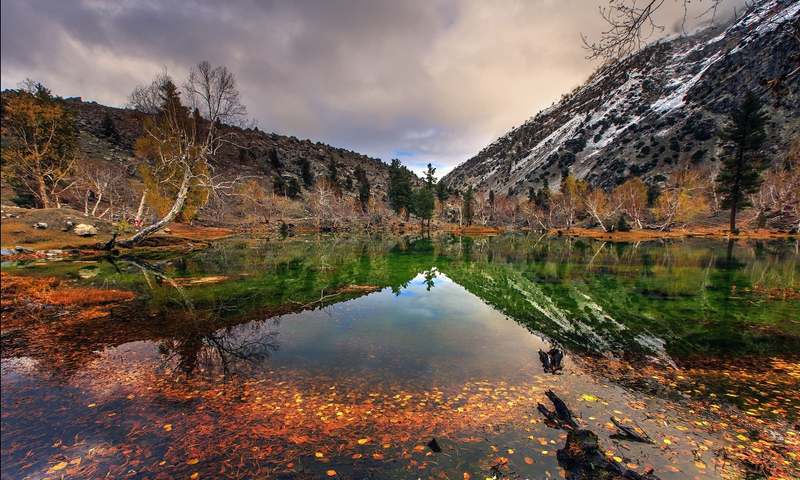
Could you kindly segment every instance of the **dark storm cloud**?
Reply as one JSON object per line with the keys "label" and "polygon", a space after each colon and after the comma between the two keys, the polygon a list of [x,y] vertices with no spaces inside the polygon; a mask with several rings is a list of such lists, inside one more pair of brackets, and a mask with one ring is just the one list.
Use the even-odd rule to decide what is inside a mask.
{"label": "dark storm cloud", "polygon": [[[433,0],[393,1],[202,1],[2,1],[2,86],[9,89],[28,76],[46,82],[58,95],[79,96],[114,105],[124,104],[127,93],[165,67],[175,78],[183,78],[191,65],[204,58],[215,64],[225,64],[237,74],[245,102],[262,129],[318,140],[388,159],[402,152],[401,160],[418,170],[430,160],[444,172],[583,81],[596,66],[585,60],[578,33],[596,33],[603,27],[595,11],[596,0],[480,1]],[[663,13],[666,25],[672,25],[681,12],[675,4]]]}

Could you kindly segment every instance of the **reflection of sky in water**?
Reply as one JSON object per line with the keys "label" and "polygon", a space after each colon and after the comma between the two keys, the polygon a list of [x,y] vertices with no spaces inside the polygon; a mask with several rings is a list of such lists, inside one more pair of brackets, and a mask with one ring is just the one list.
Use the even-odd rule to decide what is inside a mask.
{"label": "reflection of sky in water", "polygon": [[424,377],[436,382],[457,378],[498,377],[510,375],[525,365],[535,369],[537,350],[543,345],[540,340],[439,272],[429,290],[424,274],[418,274],[398,295],[388,289],[318,310],[283,316],[278,327],[280,348],[267,362],[271,366],[287,366],[316,369],[379,370],[382,374],[407,378]]}

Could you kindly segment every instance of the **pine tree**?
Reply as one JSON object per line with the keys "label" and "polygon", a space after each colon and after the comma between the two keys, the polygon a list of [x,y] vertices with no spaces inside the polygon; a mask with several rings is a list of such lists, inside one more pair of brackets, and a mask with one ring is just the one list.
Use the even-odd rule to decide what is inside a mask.
{"label": "pine tree", "polygon": [[302,158],[300,161],[301,176],[303,181],[304,186],[309,190],[314,184],[314,177],[311,167],[310,163],[307,158]]}
{"label": "pine tree", "polygon": [[119,143],[121,139],[121,136],[114,123],[113,120],[107,112],[105,112],[100,127],[101,134],[108,139],[115,143]]}
{"label": "pine tree", "polygon": [[368,210],[369,201],[371,193],[371,187],[365,171],[362,167],[358,166],[355,171],[355,175],[358,182],[358,197],[363,212],[366,213]]}
{"label": "pine tree", "polygon": [[435,203],[433,190],[426,185],[413,193],[413,199],[412,208],[413,212],[421,221],[424,226],[427,221],[429,229]]}
{"label": "pine tree", "polygon": [[341,187],[339,183],[338,169],[338,165],[335,159],[331,158],[328,165],[328,169],[327,178],[338,194],[340,192]]}
{"label": "pine tree", "polygon": [[389,203],[393,210],[398,214],[405,209],[407,219],[411,209],[412,205],[411,172],[396,159],[393,159],[390,165],[389,172],[389,182],[388,193]]}
{"label": "pine tree", "polygon": [[467,190],[464,194],[462,200],[462,209],[463,217],[469,227],[472,223],[474,215],[474,191],[472,186],[469,186]]}
{"label": "pine tree", "polygon": [[435,178],[435,174],[436,168],[432,167],[431,163],[427,164],[427,169],[425,173],[425,181],[426,187],[432,190],[436,182]]}
{"label": "pine tree", "polygon": [[761,111],[761,104],[757,97],[751,92],[747,92],[742,103],[731,111],[728,124],[721,133],[721,138],[735,146],[733,155],[729,155],[722,159],[722,167],[717,180],[718,190],[722,197],[721,208],[730,208],[730,233],[736,233],[736,216],[738,210],[750,205],[748,195],[757,192],[761,182],[760,171],[764,166],[751,155],[760,148],[766,139],[765,125],[766,121],[766,114]]}

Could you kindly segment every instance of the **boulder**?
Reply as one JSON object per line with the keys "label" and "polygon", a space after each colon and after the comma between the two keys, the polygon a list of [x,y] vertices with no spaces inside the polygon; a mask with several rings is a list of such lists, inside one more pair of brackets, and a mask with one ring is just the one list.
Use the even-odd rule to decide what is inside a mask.
{"label": "boulder", "polygon": [[65,232],[70,231],[74,228],[75,224],[70,220],[67,220],[65,223],[63,228],[61,230]]}
{"label": "boulder", "polygon": [[74,232],[76,235],[85,237],[88,236],[93,236],[97,234],[97,230],[94,226],[86,224],[79,224],[74,227]]}

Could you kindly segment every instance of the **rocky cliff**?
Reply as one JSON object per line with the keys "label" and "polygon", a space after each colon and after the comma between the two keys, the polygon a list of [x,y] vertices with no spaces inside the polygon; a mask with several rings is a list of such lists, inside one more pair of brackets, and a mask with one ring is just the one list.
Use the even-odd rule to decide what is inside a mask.
{"label": "rocky cliff", "polygon": [[650,183],[662,182],[676,166],[714,161],[720,149],[718,134],[726,115],[748,89],[761,97],[770,118],[768,128],[769,138],[762,155],[774,162],[781,161],[790,142],[800,134],[800,4],[794,0],[767,0],[757,4],[728,26],[707,29],[690,36],[658,42],[626,58],[604,66],[594,73],[586,83],[565,96],[558,102],[500,138],[448,174],[443,180],[451,187],[463,189],[470,185],[478,189],[513,194],[526,194],[531,187],[538,188],[547,181],[551,187],[557,186],[564,171],[568,171],[596,186],[610,188],[632,175],[640,176]]}

